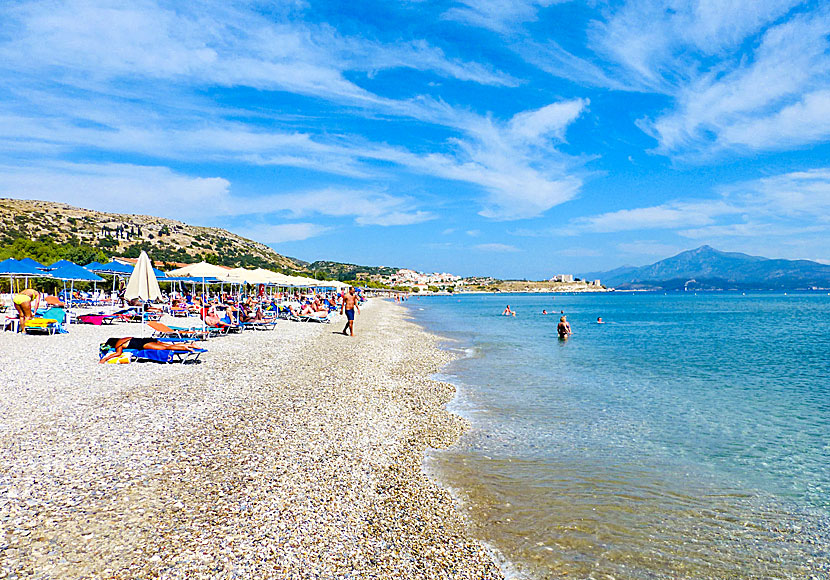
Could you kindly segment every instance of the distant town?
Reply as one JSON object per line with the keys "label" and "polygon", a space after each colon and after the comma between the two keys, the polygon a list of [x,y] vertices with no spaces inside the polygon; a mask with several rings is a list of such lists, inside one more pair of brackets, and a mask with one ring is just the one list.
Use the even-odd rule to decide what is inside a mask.
{"label": "distant town", "polygon": [[516,291],[539,292],[574,291],[596,291],[605,290],[600,280],[582,280],[571,274],[557,274],[547,280],[539,281],[515,280],[499,280],[492,277],[463,277],[449,273],[426,273],[408,269],[399,269],[390,275],[377,274],[358,276],[358,277],[393,287],[405,287],[420,292],[439,292]]}

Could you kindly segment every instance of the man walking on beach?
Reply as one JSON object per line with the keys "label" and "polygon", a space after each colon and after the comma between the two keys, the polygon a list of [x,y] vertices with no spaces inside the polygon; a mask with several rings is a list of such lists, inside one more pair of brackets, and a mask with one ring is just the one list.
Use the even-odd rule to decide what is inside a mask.
{"label": "man walking on beach", "polygon": [[344,293],[341,308],[341,314],[346,314],[347,320],[347,324],[343,330],[343,334],[346,335],[348,329],[352,337],[354,335],[354,329],[353,331],[355,311],[356,308],[359,315],[360,311],[358,304],[358,299],[356,295],[354,287],[350,287],[348,292]]}

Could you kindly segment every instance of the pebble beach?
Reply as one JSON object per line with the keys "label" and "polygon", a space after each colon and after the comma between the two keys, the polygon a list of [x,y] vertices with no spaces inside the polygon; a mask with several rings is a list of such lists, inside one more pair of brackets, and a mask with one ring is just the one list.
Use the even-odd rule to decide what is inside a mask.
{"label": "pebble beach", "polygon": [[445,411],[454,387],[430,378],[451,356],[437,348],[437,339],[407,320],[403,307],[374,298],[361,309],[354,338],[343,336],[341,317],[331,324],[280,322],[274,331],[249,331],[208,341],[199,364],[97,365],[98,344],[110,336],[142,336],[142,325],[72,326],[69,334],[53,336],[0,335],[0,578],[428,578],[479,579],[502,578],[486,549],[466,535],[464,523],[449,494],[422,473],[425,449],[450,445],[466,427],[463,421]]}

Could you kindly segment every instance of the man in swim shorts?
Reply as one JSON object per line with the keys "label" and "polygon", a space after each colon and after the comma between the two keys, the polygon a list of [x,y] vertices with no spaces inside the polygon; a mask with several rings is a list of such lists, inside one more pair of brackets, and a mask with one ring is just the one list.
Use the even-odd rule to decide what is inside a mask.
{"label": "man in swim shorts", "polygon": [[18,328],[20,332],[24,331],[26,322],[32,319],[39,306],[40,298],[40,293],[32,288],[23,290],[19,293],[13,295],[12,299],[20,321]]}
{"label": "man in swim shorts", "polygon": [[354,287],[350,287],[348,292],[344,293],[341,308],[341,314],[345,314],[347,318],[347,323],[342,332],[345,335],[347,335],[347,329],[350,333],[354,337],[354,326],[355,308],[358,314],[360,313],[358,302]]}

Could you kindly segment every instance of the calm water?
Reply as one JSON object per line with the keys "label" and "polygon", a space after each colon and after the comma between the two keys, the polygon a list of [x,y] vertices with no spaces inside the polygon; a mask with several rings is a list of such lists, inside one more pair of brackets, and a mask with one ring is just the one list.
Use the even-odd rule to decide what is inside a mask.
{"label": "calm water", "polygon": [[[442,377],[457,385],[459,393],[450,409],[472,421],[472,429],[452,448],[430,454],[427,467],[456,492],[476,535],[502,553],[515,577],[625,579],[684,578],[830,578],[830,296],[824,294],[615,294],[591,295],[485,295],[412,299],[408,303],[415,320],[448,339],[447,348],[460,350],[464,356],[444,370]],[[568,341],[559,341],[555,330],[561,309],[567,314],[575,333]],[[498,316],[508,302],[517,317]],[[543,307],[556,315],[541,316]]]}

